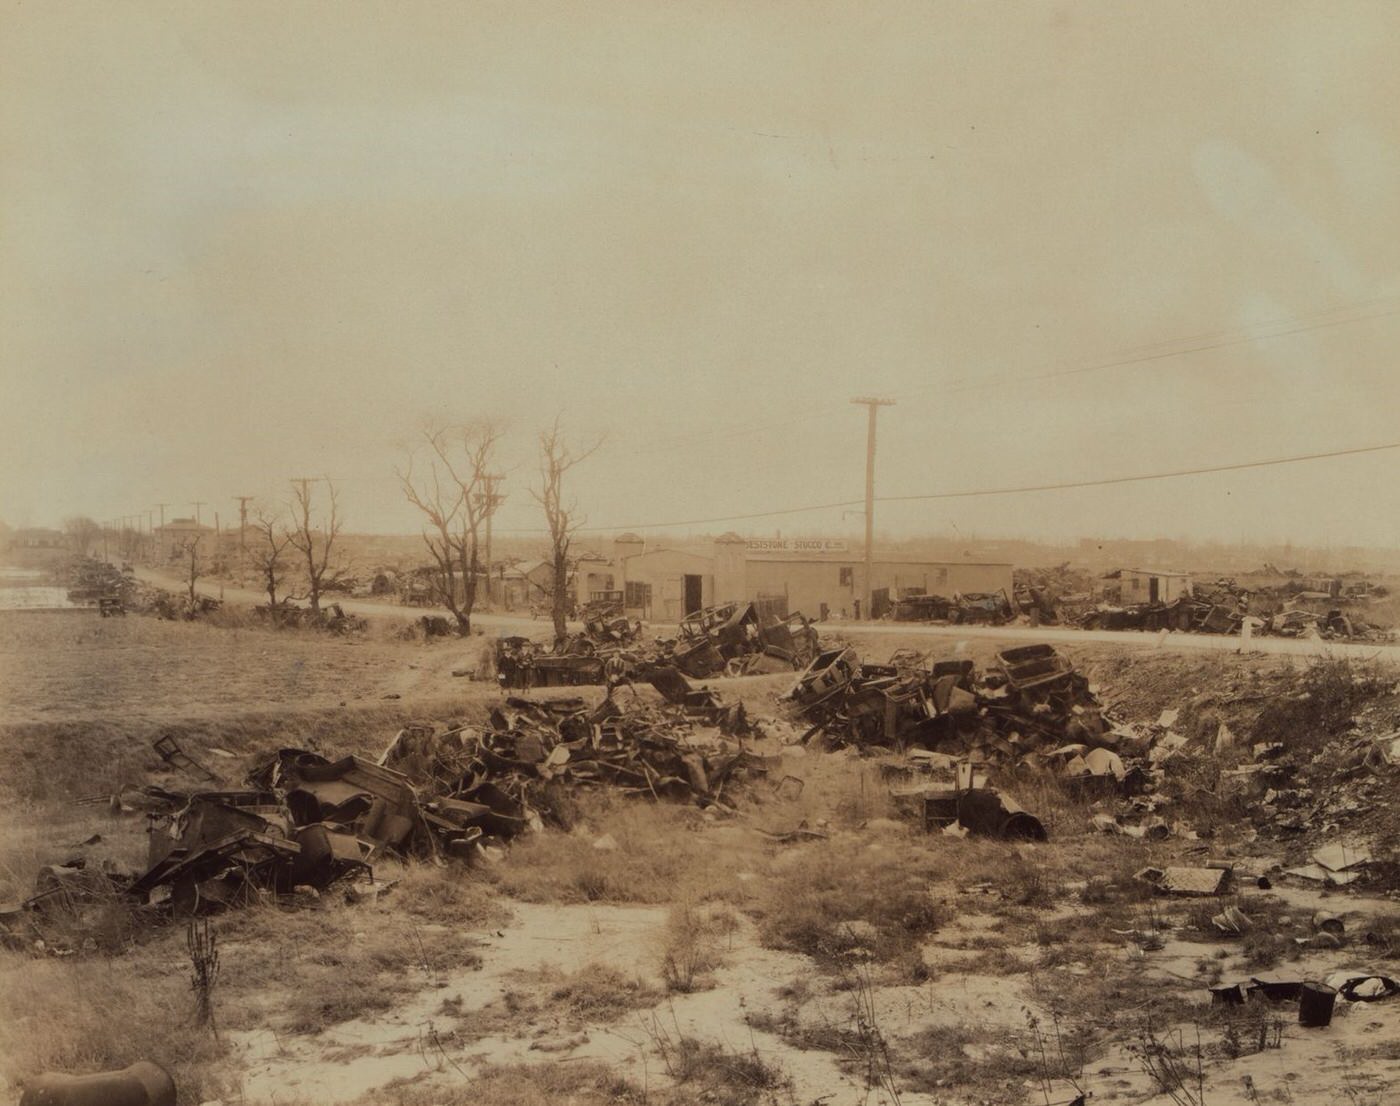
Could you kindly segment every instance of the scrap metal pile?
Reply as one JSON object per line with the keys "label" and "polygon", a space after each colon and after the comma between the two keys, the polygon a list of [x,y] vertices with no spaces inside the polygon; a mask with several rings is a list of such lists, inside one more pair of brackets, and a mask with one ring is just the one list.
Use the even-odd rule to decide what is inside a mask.
{"label": "scrap metal pile", "polygon": [[626,619],[619,605],[584,610],[584,631],[571,635],[549,650],[529,637],[502,637],[496,645],[496,668],[501,686],[514,689],[611,683],[643,679],[657,669],[672,668],[692,678],[792,671],[807,664],[819,649],[817,630],[800,612],[781,618],[761,615],[755,603],[731,603],[703,609],[682,619],[675,639],[643,641],[640,622]]}
{"label": "scrap metal pile", "polygon": [[[989,671],[979,674],[970,659],[947,659],[930,663],[919,653],[897,652],[886,665],[862,662],[852,647],[833,648],[819,655],[800,676],[786,698],[807,728],[803,741],[821,735],[835,743],[862,746],[917,747],[948,758],[995,766],[1049,768],[1064,778],[1130,791],[1144,780],[1143,768],[1129,765],[1119,751],[1123,734],[1106,715],[1087,680],[1050,645],[1031,645],[1002,651]],[[1135,757],[1147,750],[1133,747]]]}
{"label": "scrap metal pile", "polygon": [[730,676],[761,672],[781,672],[803,667],[817,655],[819,644],[817,630],[801,612],[780,617],[763,615],[753,602],[733,602],[696,611],[680,622],[678,638],[661,644],[662,655],[652,662],[670,662],[683,673],[694,678],[705,678],[723,673]]}
{"label": "scrap metal pile", "polygon": [[892,609],[892,620],[975,625],[1004,625],[1015,620],[1020,610],[1019,606],[1013,604],[1005,590],[995,592],[967,593],[954,593],[951,598],[938,595],[907,593],[895,602]]}
{"label": "scrap metal pile", "polygon": [[316,610],[308,605],[304,606],[288,599],[282,599],[276,605],[264,604],[253,607],[254,613],[260,620],[278,628],[295,628],[316,629],[339,634],[362,632],[368,628],[368,619],[346,612],[339,602],[321,604]]}
{"label": "scrap metal pile", "polygon": [[1339,605],[1341,593],[1289,590],[1250,591],[1227,577],[1193,584],[1192,592],[1169,602],[1118,605],[1102,603],[1080,616],[1078,625],[1085,629],[1166,631],[1171,630],[1203,634],[1239,635],[1248,620],[1254,633],[1271,636],[1312,637],[1330,640],[1387,642],[1394,636],[1388,631],[1351,616]]}
{"label": "scrap metal pile", "polygon": [[611,675],[615,680],[636,672],[641,644],[641,622],[625,618],[620,595],[588,603],[580,610],[583,630],[567,636],[548,649],[541,643],[524,635],[498,638],[495,654],[496,677],[503,687],[513,689],[604,684]]}
{"label": "scrap metal pile", "polygon": [[[0,937],[35,931],[49,905],[94,902],[99,890],[154,914],[206,912],[305,887],[318,890],[367,872],[384,857],[495,859],[502,842],[557,819],[560,799],[572,787],[606,787],[623,794],[727,808],[726,794],[739,780],[764,773],[763,762],[745,750],[741,738],[750,732],[743,710],[681,680],[663,684],[670,701],[657,704],[632,697],[626,708],[610,698],[591,708],[578,699],[539,702],[512,697],[493,710],[485,727],[411,725],[400,731],[377,761],[354,755],[333,759],[305,749],[283,748],[251,769],[242,788],[177,792],[158,787],[130,788],[117,802],[124,809],[146,811],[149,846],[146,870],[135,876],[89,870],[80,862],[45,869],[35,896],[0,915]],[[213,782],[214,775],[164,737],[155,748],[167,763]]]}
{"label": "scrap metal pile", "polygon": [[57,575],[67,586],[67,597],[70,603],[87,605],[97,608],[103,617],[125,614],[133,602],[138,589],[130,565],[120,570],[112,563],[93,557],[75,557],[64,563]]}
{"label": "scrap metal pile", "polygon": [[1164,629],[1206,634],[1238,634],[1248,612],[1249,593],[1230,580],[1222,579],[1209,584],[1196,584],[1193,593],[1168,602],[1155,602],[1121,605],[1102,603],[1083,614],[1079,621],[1080,627],[1086,629],[1159,631]]}

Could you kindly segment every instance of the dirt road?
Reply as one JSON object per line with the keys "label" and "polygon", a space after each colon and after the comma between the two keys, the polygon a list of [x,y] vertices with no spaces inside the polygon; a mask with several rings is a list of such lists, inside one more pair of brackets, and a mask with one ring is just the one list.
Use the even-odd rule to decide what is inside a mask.
{"label": "dirt road", "polygon": [[962,639],[1079,644],[1091,642],[1174,650],[1206,650],[1238,652],[1245,648],[1252,652],[1281,655],[1346,657],[1356,659],[1382,659],[1400,663],[1400,646],[1256,636],[1245,646],[1239,636],[1207,635],[1172,632],[1160,632],[1085,630],[1057,627],[1006,626],[1002,627],[935,625],[912,623],[869,623],[841,622],[823,624],[822,631],[852,636],[869,635],[924,637],[953,637]]}
{"label": "dirt road", "polygon": [[[1239,636],[1205,635],[1174,632],[1149,633],[1137,631],[1082,630],[1059,627],[1005,626],[1001,627],[936,625],[886,622],[829,622],[820,625],[822,633],[849,636],[893,636],[1077,644],[1093,642],[1148,649],[1240,652],[1243,644]],[[1400,646],[1254,636],[1248,644],[1249,651],[1265,654],[1387,660],[1400,664]],[[336,596],[327,599],[339,603],[350,614],[414,621],[424,614],[449,615],[445,609],[408,607],[371,599],[353,599]],[[548,636],[548,621],[517,615],[493,613],[473,613],[473,626],[489,632],[505,630],[526,636]],[[196,585],[200,593],[238,604],[255,605],[266,602],[262,593],[203,580]],[[186,584],[173,575],[139,567],[135,571],[139,579],[160,587],[183,592]],[[659,636],[674,636],[675,626],[655,623],[647,628]]]}
{"label": "dirt road", "polygon": [[[374,599],[354,598],[328,594],[324,603],[339,603],[346,613],[367,617],[388,618],[411,623],[425,615],[451,616],[445,608],[425,607],[408,607]],[[473,626],[488,630],[509,630],[525,636],[547,633],[548,621],[520,615],[475,612],[472,616]],[[252,606],[266,604],[266,593],[224,584],[211,580],[202,580],[196,583],[196,592],[234,604]],[[138,566],[134,571],[137,578],[154,586],[182,593],[187,589],[187,582],[172,574]]]}

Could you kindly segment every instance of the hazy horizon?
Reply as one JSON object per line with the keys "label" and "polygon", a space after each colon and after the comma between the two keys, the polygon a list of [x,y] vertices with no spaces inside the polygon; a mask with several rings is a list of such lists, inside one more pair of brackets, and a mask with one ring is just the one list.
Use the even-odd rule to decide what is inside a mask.
{"label": "hazy horizon", "polygon": [[[493,416],[511,424],[499,533],[534,530],[532,437],[558,413],[577,438],[606,438],[573,485],[591,527],[628,529],[859,500],[864,491],[865,393],[899,399],[880,414],[878,494],[889,497],[1101,479],[1343,450],[1398,441],[1400,323],[1400,83],[1392,60],[1400,9],[1389,3],[1110,4],[1087,1],[1033,5],[701,4],[677,11],[629,4],[49,4],[8,9],[0,42],[0,194],[4,200],[0,517],[15,527],[205,503],[227,523],[239,494],[285,499],[290,476],[329,474],[341,484],[349,530],[411,534],[417,525],[393,472],[421,420]],[[876,529],[895,538],[932,530],[1054,542],[1103,533],[1266,544],[1400,547],[1400,449],[1318,461],[1096,488],[880,505]],[[858,506],[718,523],[706,529],[858,536]]]}

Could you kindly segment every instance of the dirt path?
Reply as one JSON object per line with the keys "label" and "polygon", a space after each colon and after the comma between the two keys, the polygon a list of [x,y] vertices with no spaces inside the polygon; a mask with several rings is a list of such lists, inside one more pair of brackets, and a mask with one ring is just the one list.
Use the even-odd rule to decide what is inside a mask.
{"label": "dirt path", "polygon": [[[418,996],[379,1019],[348,1022],[311,1037],[288,1039],[263,1030],[231,1035],[244,1055],[243,1095],[249,1104],[301,1098],[326,1105],[349,1101],[394,1081],[456,1082],[486,1064],[584,1060],[603,1062],[643,1087],[664,1080],[664,1066],[653,1051],[656,1032],[718,1042],[743,1054],[754,1048],[766,1059],[779,1062],[793,1081],[796,1101],[860,1102],[864,1087],[838,1067],[834,1053],[797,1050],[777,1037],[749,1027],[752,1016],[779,1012],[778,988],[812,972],[806,957],[760,948],[747,925],[734,937],[726,964],[715,972],[715,987],[694,993],[673,995],[609,1024],[589,1024],[572,1031],[548,1016],[459,1044],[453,1022],[471,1023],[472,1017],[516,987],[513,976],[551,968],[573,971],[597,963],[639,975],[649,986],[662,987],[657,971],[667,910],[660,907],[517,905],[506,929],[483,938],[483,964],[428,983]],[[922,1096],[903,1096],[906,1106],[925,1106],[933,1101]]]}
{"label": "dirt path", "polygon": [[[1134,649],[1162,649],[1178,651],[1242,652],[1244,645],[1238,636],[1208,635],[1173,632],[1082,630],[1059,627],[935,625],[912,623],[828,622],[818,626],[821,633],[858,637],[930,639],[951,638],[980,641],[1018,643],[1112,644]],[[1385,660],[1400,664],[1400,644],[1385,645],[1255,636],[1248,644],[1248,651],[1257,654]],[[425,614],[448,615],[444,608],[408,608],[376,600],[335,598],[347,612],[368,617],[379,617],[411,622]],[[481,613],[473,615],[473,624],[489,632],[508,631],[526,636],[548,636],[548,625],[543,621],[511,614]],[[202,581],[196,588],[202,594],[245,605],[257,605],[266,601],[263,593]],[[141,580],[162,587],[181,591],[185,585],[174,576],[139,567],[135,573]],[[673,636],[676,628],[669,624],[652,624],[646,628],[658,636]]]}
{"label": "dirt path", "polygon": [[[746,920],[734,934],[711,989],[670,995],[610,1022],[568,1024],[546,1006],[529,1008],[511,1025],[486,1018],[492,1032],[472,1033],[472,1025],[489,1009],[510,1008],[528,973],[604,964],[661,989],[657,972],[667,915],[665,907],[517,904],[507,928],[483,936],[481,965],[427,980],[418,994],[380,1017],[343,1023],[314,1036],[287,1038],[262,1030],[230,1034],[243,1059],[243,1100],[252,1105],[290,1100],[334,1104],[350,1101],[396,1082],[456,1086],[488,1064],[599,1061],[644,1089],[668,1082],[657,1041],[690,1036],[779,1066],[792,1081],[791,1102],[857,1106],[881,1097],[866,1089],[861,1064],[849,1065],[850,1052],[799,1046],[765,1029],[795,1010],[785,997],[796,983],[810,989],[796,1013],[797,1023],[818,1032],[851,1025],[853,995],[802,956],[762,948]],[[1348,1100],[1380,1106],[1385,1088],[1400,1078],[1400,1060],[1386,1051],[1400,1036],[1400,1002],[1340,1004],[1330,1028],[1305,1030],[1286,1009],[1278,1017],[1279,1046],[1234,1059],[1208,1058],[1203,1077],[1211,1106],[1246,1106],[1286,1086],[1294,1103]],[[988,920],[974,915],[941,934],[924,950],[935,976],[922,985],[876,987],[869,996],[882,1033],[891,1040],[934,1028],[967,1027],[1014,1037],[1024,1036],[1028,1011],[1044,1019],[1032,973],[991,976],[958,970],[962,942]],[[1103,1043],[1080,1080],[1096,1101],[1159,1105],[1174,1101],[1155,1090],[1135,1058],[1126,1024],[1123,1032]],[[1142,993],[1150,996],[1156,980],[1183,972],[1216,947],[1176,939],[1141,961]],[[1309,958],[1287,970],[1317,979],[1341,966],[1365,974],[1372,966],[1352,952]],[[901,1090],[900,1106],[932,1106],[966,1102],[952,1086],[935,1093]],[[1006,1103],[1040,1101],[1035,1081],[1006,1088]],[[1056,1083],[1057,1101],[1069,1101],[1074,1088]],[[1123,946],[1108,944],[1103,956],[1123,957]],[[1243,965],[1229,964],[1227,973],[1247,973]],[[1209,1000],[1203,986],[1199,993],[1203,1010]]]}
{"label": "dirt path", "polygon": [[[445,608],[426,607],[408,607],[372,599],[350,598],[336,594],[326,596],[325,603],[337,602],[347,613],[366,617],[383,618],[403,622],[414,622],[424,615],[451,616]],[[546,621],[518,615],[480,612],[472,615],[473,626],[488,630],[506,630],[526,636],[544,635],[550,631]],[[222,600],[227,603],[251,607],[266,604],[266,593],[209,580],[200,580],[195,587],[199,594]],[[138,579],[157,587],[182,593],[187,589],[187,582],[172,574],[138,566],[133,570]]]}
{"label": "dirt path", "polygon": [[[1238,636],[1192,634],[1175,632],[1148,633],[1137,631],[1095,631],[1053,627],[1007,626],[1003,627],[929,625],[913,623],[840,623],[823,624],[822,630],[852,636],[908,636],[914,638],[947,638],[1025,643],[1040,642],[1071,644],[1102,643],[1142,649],[1241,652],[1244,645]],[[1275,655],[1346,657],[1356,659],[1378,658],[1400,663],[1400,646],[1254,636],[1248,644],[1248,652]]]}

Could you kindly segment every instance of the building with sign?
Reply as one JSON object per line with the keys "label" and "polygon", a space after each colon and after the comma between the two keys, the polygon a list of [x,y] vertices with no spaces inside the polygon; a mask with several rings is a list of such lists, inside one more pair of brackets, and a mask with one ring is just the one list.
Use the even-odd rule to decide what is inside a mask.
{"label": "building with sign", "polygon": [[[623,593],[627,616],[659,622],[674,622],[700,608],[731,601],[762,601],[772,609],[803,613],[814,618],[867,616],[859,609],[865,588],[863,555],[843,541],[790,540],[754,542],[729,532],[706,546],[652,545],[630,532],[615,539],[609,564]],[[960,561],[938,562],[876,555],[872,567],[874,615],[879,618],[896,599],[917,594],[946,595],[1002,591],[1012,596],[1012,566],[1008,563]]]}

